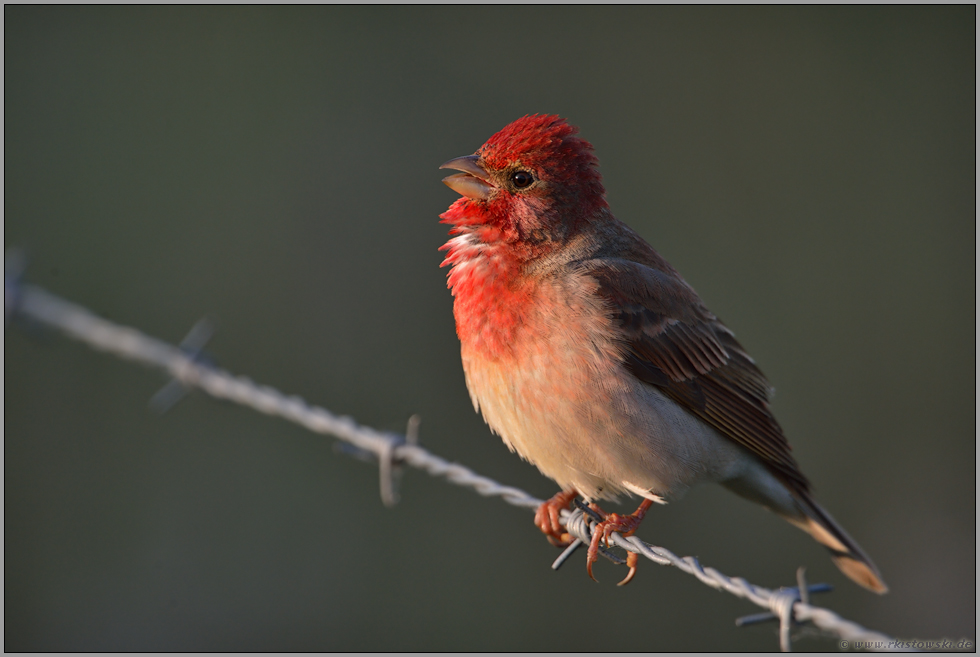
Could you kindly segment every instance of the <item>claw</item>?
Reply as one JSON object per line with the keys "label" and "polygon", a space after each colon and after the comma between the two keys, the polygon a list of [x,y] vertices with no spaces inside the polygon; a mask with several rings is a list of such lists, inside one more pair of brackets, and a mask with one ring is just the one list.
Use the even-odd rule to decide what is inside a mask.
{"label": "claw", "polygon": [[561,491],[538,507],[535,514],[534,524],[546,535],[550,543],[558,547],[568,547],[575,539],[565,529],[560,520],[560,512],[568,507],[571,501],[577,496],[577,491]]}
{"label": "claw", "polygon": [[[593,573],[593,565],[601,553],[617,563],[624,563],[622,559],[603,548],[603,542],[607,549],[610,545],[610,538],[613,532],[625,537],[633,535],[652,503],[650,500],[644,500],[633,514],[626,516],[618,514],[608,514],[594,503],[588,504],[576,501],[579,508],[597,523],[593,529],[587,553],[587,573],[592,580],[598,582]],[[561,510],[566,509],[577,496],[577,492],[573,490],[560,492],[539,506],[535,514],[535,524],[546,536],[551,543],[559,547],[568,547],[574,540],[561,523],[560,514]],[[617,586],[624,586],[634,578],[637,569],[638,555],[629,551],[625,563],[630,572]]]}
{"label": "claw", "polygon": [[[609,538],[614,533],[618,533],[624,537],[630,536],[636,531],[646,512],[653,503],[649,500],[644,500],[636,511],[627,517],[619,514],[606,514],[596,505],[590,505],[592,510],[602,516],[603,520],[593,528],[592,537],[587,555],[587,570],[590,577],[595,580],[592,574],[592,565],[597,559],[601,542],[609,546]],[[621,586],[627,584],[634,578],[638,561],[637,553],[629,552],[627,557],[626,564],[631,570],[623,581],[618,584]]]}
{"label": "claw", "polygon": [[629,569],[629,572],[625,578],[616,585],[618,586],[624,586],[632,581],[637,569],[638,557],[637,553],[632,552],[628,552],[627,557],[626,564]]}

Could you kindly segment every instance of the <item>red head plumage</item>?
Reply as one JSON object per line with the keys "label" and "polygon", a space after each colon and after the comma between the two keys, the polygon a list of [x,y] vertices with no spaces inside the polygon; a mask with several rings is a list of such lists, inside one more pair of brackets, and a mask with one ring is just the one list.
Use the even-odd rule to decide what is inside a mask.
{"label": "red head plumage", "polygon": [[579,129],[556,115],[544,115],[536,114],[523,117],[513,122],[491,137],[477,152],[488,168],[502,170],[519,164],[538,170],[541,179],[582,187],[584,191],[601,197],[604,193],[598,168],[598,161],[589,142],[576,136]]}
{"label": "red head plumage", "polygon": [[528,115],[513,122],[491,137],[474,155],[455,159],[442,166],[465,172],[445,179],[446,184],[465,196],[442,215],[443,220],[458,227],[469,225],[494,226],[498,239],[512,243],[533,239],[536,243],[561,241],[573,232],[581,222],[594,219],[599,211],[607,207],[597,161],[590,143],[577,136],[578,129],[556,115]]}

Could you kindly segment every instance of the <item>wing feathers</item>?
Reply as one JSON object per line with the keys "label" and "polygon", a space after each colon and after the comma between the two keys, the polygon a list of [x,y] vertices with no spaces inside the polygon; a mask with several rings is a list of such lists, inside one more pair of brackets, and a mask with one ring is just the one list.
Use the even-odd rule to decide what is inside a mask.
{"label": "wing feathers", "polygon": [[736,340],[733,333],[708,311],[692,289],[672,271],[662,271],[637,263],[614,258],[583,262],[583,268],[598,283],[598,293],[606,299],[613,317],[619,325],[627,348],[623,363],[637,378],[656,387],[724,435],[752,452],[796,489],[807,491],[809,485],[790,453],[790,447],[768,406],[773,390],[762,373]]}

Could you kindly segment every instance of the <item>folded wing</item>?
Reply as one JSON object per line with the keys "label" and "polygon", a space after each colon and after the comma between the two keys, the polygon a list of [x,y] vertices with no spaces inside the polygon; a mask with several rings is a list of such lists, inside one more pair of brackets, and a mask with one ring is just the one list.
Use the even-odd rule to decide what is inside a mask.
{"label": "folded wing", "polygon": [[772,389],[765,377],[728,329],[705,307],[695,292],[674,271],[664,271],[628,260],[614,259],[596,259],[581,264],[598,285],[598,293],[605,299],[614,318],[621,326],[626,345],[625,366],[639,379],[658,388],[687,410],[758,457],[793,489],[806,493],[810,488],[790,452],[790,447],[779,425],[769,410]]}

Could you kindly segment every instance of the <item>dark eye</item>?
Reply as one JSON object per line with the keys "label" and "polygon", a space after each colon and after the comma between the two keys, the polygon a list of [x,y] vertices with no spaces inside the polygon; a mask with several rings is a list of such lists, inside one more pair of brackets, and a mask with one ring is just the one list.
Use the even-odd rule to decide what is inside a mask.
{"label": "dark eye", "polygon": [[534,182],[534,178],[529,172],[523,171],[517,171],[511,175],[511,181],[516,188],[526,188]]}

